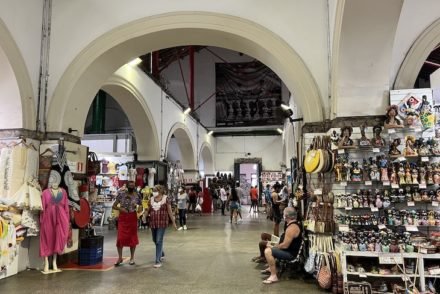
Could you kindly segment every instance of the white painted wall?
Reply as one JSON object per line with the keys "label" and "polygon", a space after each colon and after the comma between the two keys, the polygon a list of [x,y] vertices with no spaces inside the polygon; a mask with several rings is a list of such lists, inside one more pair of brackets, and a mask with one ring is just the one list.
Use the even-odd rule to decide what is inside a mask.
{"label": "white painted wall", "polygon": [[[149,115],[154,123],[154,127],[158,136],[156,139],[159,141],[159,151],[165,156],[167,140],[173,135],[170,132],[176,124],[180,124],[184,126],[188,132],[194,152],[194,158],[197,158],[198,151],[204,142],[213,146],[215,145],[213,138],[207,135],[206,130],[202,127],[198,126],[198,124],[192,117],[184,115],[181,108],[171,99],[167,99],[166,96],[156,84],[138,68],[126,65],[115,72],[114,77],[121,79],[128,80],[137,90],[143,98],[149,110]],[[157,154],[155,159],[159,159],[161,154]],[[152,133],[151,140],[155,139]],[[126,114],[130,117],[130,113]]]}
{"label": "white painted wall", "polygon": [[20,94],[17,82],[15,75],[7,57],[0,46],[0,104],[1,102],[0,111],[0,124],[1,122],[0,128],[8,129],[9,128],[19,128],[23,127],[23,123],[22,118],[23,113],[17,110],[22,109],[22,104],[20,98]]}
{"label": "white painted wall", "polygon": [[170,141],[167,154],[166,156],[167,160],[172,162],[176,162],[177,160],[182,161],[182,153],[180,149],[179,145],[176,139],[174,138],[173,137]]}
{"label": "white painted wall", "polygon": [[421,1],[417,0],[405,0],[401,12],[397,30],[395,34],[392,57],[392,70],[390,76],[389,75],[390,84],[393,85],[400,67],[406,55],[415,41],[429,25],[440,17],[440,1],[436,0],[425,0]]}
{"label": "white painted wall", "polygon": [[258,157],[262,158],[263,170],[279,170],[282,159],[282,136],[243,136],[241,137],[216,137],[215,161],[216,165],[216,170],[223,171],[232,171],[233,169],[235,158],[244,158],[246,153],[251,153],[250,157]]}
{"label": "white painted wall", "polygon": [[440,69],[438,69],[430,75],[430,80],[431,88],[434,89],[439,89],[440,87]]}

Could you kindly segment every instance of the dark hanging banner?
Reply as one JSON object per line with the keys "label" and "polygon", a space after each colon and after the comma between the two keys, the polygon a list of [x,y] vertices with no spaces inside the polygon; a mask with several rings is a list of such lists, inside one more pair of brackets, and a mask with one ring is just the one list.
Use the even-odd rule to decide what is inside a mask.
{"label": "dark hanging banner", "polygon": [[270,69],[260,62],[254,61],[255,62],[237,63],[216,63],[216,123],[217,127],[230,126],[254,126],[271,124],[272,125],[279,125],[283,124],[283,118],[279,113],[280,103],[288,103],[282,101],[281,88],[282,83],[279,77]]}

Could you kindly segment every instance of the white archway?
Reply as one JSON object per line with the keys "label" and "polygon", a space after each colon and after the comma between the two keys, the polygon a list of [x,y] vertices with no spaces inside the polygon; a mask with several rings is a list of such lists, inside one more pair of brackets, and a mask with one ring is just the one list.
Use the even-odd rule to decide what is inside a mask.
{"label": "white archway", "polygon": [[408,89],[413,88],[419,73],[424,63],[433,49],[440,44],[440,19],[438,19],[430,25],[416,40],[411,47],[400,67],[393,86],[393,89]]}
{"label": "white archway", "polygon": [[256,58],[268,66],[277,73],[290,90],[295,94],[296,102],[300,107],[306,121],[321,121],[324,116],[321,98],[318,88],[310,72],[300,57],[288,44],[275,34],[267,29],[253,22],[236,17],[222,14],[203,12],[179,12],[159,15],[138,20],[119,27],[106,33],[87,46],[68,67],[56,87],[50,103],[48,115],[48,129],[54,131],[66,131],[72,125],[79,114],[85,111],[83,105],[87,105],[91,99],[108,77],[120,67],[136,57],[159,49],[191,44],[218,46],[245,53]]}
{"label": "white archway", "polygon": [[114,75],[108,80],[104,84],[101,89],[108,93],[116,100],[127,115],[128,119],[136,137],[138,160],[159,160],[160,158],[159,139],[154,121],[145,100],[136,88],[128,81],[119,76]]}
{"label": "white archway", "polygon": [[32,85],[26,65],[18,47],[3,21],[0,18],[0,109],[0,125],[2,129],[15,128],[35,129],[36,120],[34,95]]}
{"label": "white archway", "polygon": [[214,156],[212,149],[209,143],[205,142],[201,146],[199,154],[199,170],[204,172],[205,175],[210,173],[210,175],[215,173]]}
{"label": "white archway", "polygon": [[196,167],[194,152],[194,145],[192,141],[191,136],[189,131],[185,125],[181,123],[176,123],[170,130],[167,137],[165,148],[165,152],[166,158],[170,161],[175,161],[180,160],[181,163],[184,170],[188,170],[195,171]]}

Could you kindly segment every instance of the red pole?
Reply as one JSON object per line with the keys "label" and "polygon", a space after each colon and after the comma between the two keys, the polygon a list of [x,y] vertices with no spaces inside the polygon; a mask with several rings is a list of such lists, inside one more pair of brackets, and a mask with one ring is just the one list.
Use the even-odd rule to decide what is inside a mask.
{"label": "red pole", "polygon": [[190,107],[193,111],[194,109],[194,48],[193,46],[189,46],[189,53],[190,71]]}
{"label": "red pole", "polygon": [[154,51],[152,54],[152,73],[153,77],[158,78],[159,78],[159,51]]}

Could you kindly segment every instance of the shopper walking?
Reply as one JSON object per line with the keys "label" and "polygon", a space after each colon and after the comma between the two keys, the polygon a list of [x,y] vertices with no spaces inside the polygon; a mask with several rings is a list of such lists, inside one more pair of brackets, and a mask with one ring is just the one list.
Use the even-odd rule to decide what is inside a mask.
{"label": "shopper walking", "polygon": [[271,217],[272,199],[270,189],[270,185],[268,184],[267,183],[266,187],[263,192],[265,201],[265,208],[264,213],[266,213],[269,219]]}
{"label": "shopper walking", "polygon": [[241,204],[244,196],[244,191],[240,186],[240,184],[237,180],[235,190],[236,190],[239,201],[238,202],[238,206],[237,213],[240,218],[241,221],[242,219],[241,209],[242,210]]}
{"label": "shopper walking", "polygon": [[161,263],[165,255],[163,249],[163,240],[166,228],[167,228],[169,223],[170,218],[175,229],[177,229],[174,216],[172,212],[170,201],[164,193],[164,189],[161,185],[156,185],[153,189],[153,196],[150,200],[149,211],[150,222],[150,226],[152,233],[152,238],[156,248],[155,262],[154,267],[157,268],[161,267],[162,263]]}
{"label": "shopper walking", "polygon": [[228,200],[227,194],[225,188],[222,186],[220,189],[220,193],[221,207],[221,211],[223,216],[225,216],[225,210],[226,204]]}
{"label": "shopper walking", "polygon": [[130,247],[130,265],[135,265],[134,258],[136,247],[139,243],[137,232],[138,225],[137,214],[142,211],[141,200],[139,195],[135,190],[135,182],[129,181],[127,186],[127,190],[121,191],[118,195],[114,203],[112,208],[119,211],[117,241],[116,245],[118,253],[118,259],[114,266],[119,266],[123,262],[122,255],[123,247]]}
{"label": "shopper walking", "polygon": [[178,190],[178,197],[177,195],[178,204],[179,222],[180,226],[178,230],[187,230],[186,221],[186,215],[189,197],[182,187],[181,186]]}
{"label": "shopper walking", "polygon": [[235,188],[232,188],[228,199],[230,210],[230,222],[232,223],[233,219],[235,223],[236,225],[238,221],[237,217],[238,218],[239,200],[237,193]]}
{"label": "shopper walking", "polygon": [[195,210],[197,202],[197,195],[195,190],[192,186],[189,191],[189,203],[188,212],[193,213],[195,212]]}
{"label": "shopper walking", "polygon": [[257,186],[252,186],[250,190],[251,204],[251,206],[249,212],[250,213],[253,208],[253,212],[256,213],[258,212],[258,191],[256,187]]}

